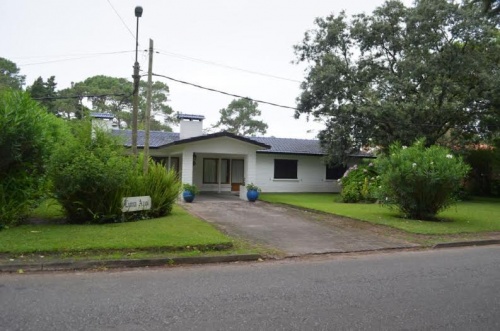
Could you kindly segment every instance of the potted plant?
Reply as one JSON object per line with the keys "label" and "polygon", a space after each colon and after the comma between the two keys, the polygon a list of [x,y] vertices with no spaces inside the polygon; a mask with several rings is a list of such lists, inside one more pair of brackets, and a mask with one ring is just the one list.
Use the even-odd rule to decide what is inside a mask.
{"label": "potted plant", "polygon": [[247,191],[247,199],[251,202],[253,202],[257,200],[260,192],[261,192],[261,189],[257,186],[252,183],[246,185]]}
{"label": "potted plant", "polygon": [[189,203],[193,202],[193,201],[195,197],[199,192],[196,186],[197,185],[191,184],[186,183],[184,184],[183,185],[183,197],[184,201]]}

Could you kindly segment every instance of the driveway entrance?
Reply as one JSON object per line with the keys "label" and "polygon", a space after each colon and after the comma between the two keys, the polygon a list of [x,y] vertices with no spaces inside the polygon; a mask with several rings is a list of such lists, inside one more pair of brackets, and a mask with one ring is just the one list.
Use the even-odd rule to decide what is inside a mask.
{"label": "driveway entrance", "polygon": [[199,194],[194,203],[182,205],[191,213],[215,225],[231,236],[239,237],[254,243],[264,245],[284,252],[286,256],[297,256],[311,254],[364,251],[385,249],[415,247],[418,245],[370,231],[370,226],[352,226],[360,222],[338,218],[334,216],[313,213],[289,207],[274,205],[259,201],[252,203],[247,201],[239,200],[237,196],[229,195]]}

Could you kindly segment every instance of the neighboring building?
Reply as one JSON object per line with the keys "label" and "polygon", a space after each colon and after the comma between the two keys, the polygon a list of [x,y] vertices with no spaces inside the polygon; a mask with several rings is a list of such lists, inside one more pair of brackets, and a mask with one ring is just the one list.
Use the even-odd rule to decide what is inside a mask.
{"label": "neighboring building", "polygon": [[[182,182],[194,184],[202,191],[225,192],[245,192],[243,184],[252,182],[266,192],[339,192],[340,188],[336,180],[344,174],[346,167],[328,168],[323,161],[324,155],[318,140],[263,137],[243,137],[225,131],[211,134],[202,134],[204,116],[180,114],[180,133],[150,131],[150,154],[152,158],[179,172]],[[113,134],[124,136],[126,140],[125,147],[131,147],[131,130],[113,130]],[[138,131],[138,149],[144,146],[144,131]],[[353,164],[361,157],[367,157],[368,155],[353,156]]]}

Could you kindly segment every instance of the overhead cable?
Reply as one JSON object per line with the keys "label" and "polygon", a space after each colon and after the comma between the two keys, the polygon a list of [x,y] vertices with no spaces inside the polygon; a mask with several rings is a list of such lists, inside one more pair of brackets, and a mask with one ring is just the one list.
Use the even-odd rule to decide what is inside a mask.
{"label": "overhead cable", "polygon": [[39,101],[42,100],[48,100],[67,99],[71,99],[92,98],[99,98],[111,96],[121,96],[125,97],[130,96],[133,94],[121,93],[117,93],[113,94],[103,94],[81,95],[63,96],[45,97],[33,98],[31,99]]}
{"label": "overhead cable", "polygon": [[161,55],[171,56],[191,61],[212,65],[248,73],[282,80],[298,83],[301,83],[301,81],[284,77],[279,76],[265,73],[227,65],[192,57],[185,55],[171,52],[163,50],[156,50],[155,52]]}
{"label": "overhead cable", "polygon": [[111,0],[107,0],[108,3],[120,20],[125,27],[129,32],[134,40],[136,39],[136,37],[129,27],[127,25],[121,16],[115,8],[110,1]]}
{"label": "overhead cable", "polygon": [[43,64],[52,63],[62,62],[76,60],[84,59],[94,57],[106,55],[110,55],[127,53],[134,52],[133,50],[129,51],[119,51],[113,52],[93,53],[89,53],[86,55],[81,56],[77,57],[66,58],[64,59],[50,60],[46,61],[29,63],[19,64],[20,67],[24,67],[26,66]]}
{"label": "overhead cable", "polygon": [[154,76],[161,77],[180,83],[188,85],[202,89],[226,95],[249,100],[256,102],[273,106],[278,107],[295,110],[299,110],[297,108],[289,106],[282,105],[271,102],[256,99],[239,95],[227,92],[222,91],[215,89],[206,87],[196,84],[180,80],[167,76],[153,73],[152,75]]}

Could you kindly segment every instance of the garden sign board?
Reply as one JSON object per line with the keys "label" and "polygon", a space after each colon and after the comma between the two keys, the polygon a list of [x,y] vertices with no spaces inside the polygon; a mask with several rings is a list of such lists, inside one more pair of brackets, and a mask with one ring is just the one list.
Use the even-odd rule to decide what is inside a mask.
{"label": "garden sign board", "polygon": [[151,209],[151,197],[149,196],[140,196],[136,197],[127,197],[122,199],[122,212],[129,212],[136,211],[147,210]]}

